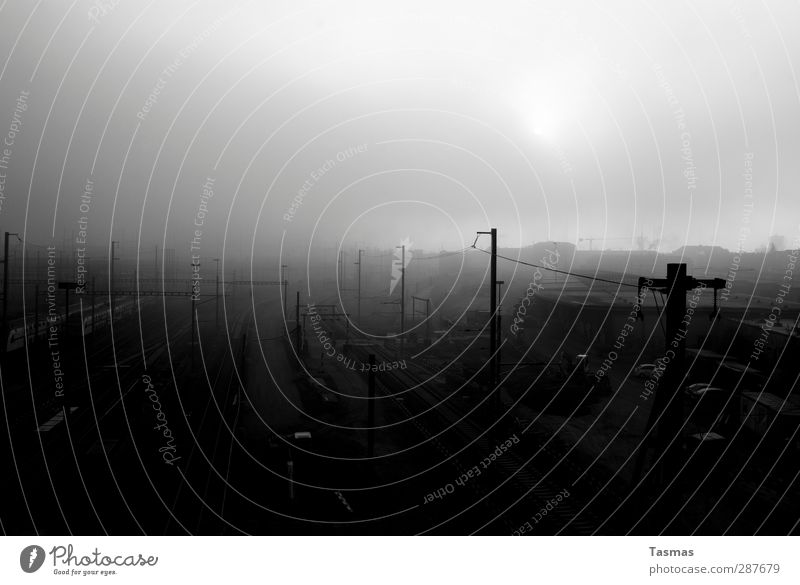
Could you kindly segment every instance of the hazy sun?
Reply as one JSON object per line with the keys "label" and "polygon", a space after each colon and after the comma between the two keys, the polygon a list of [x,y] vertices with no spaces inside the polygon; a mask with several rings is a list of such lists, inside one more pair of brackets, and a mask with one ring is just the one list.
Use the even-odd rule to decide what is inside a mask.
{"label": "hazy sun", "polygon": [[556,137],[559,127],[560,119],[557,113],[550,109],[539,109],[531,112],[528,116],[528,125],[533,134],[544,139],[551,139]]}
{"label": "hazy sun", "polygon": [[513,104],[521,122],[527,131],[540,138],[547,140],[556,138],[562,129],[568,114],[567,95],[558,96],[558,85],[552,82],[547,83],[539,83],[522,87],[513,93]]}

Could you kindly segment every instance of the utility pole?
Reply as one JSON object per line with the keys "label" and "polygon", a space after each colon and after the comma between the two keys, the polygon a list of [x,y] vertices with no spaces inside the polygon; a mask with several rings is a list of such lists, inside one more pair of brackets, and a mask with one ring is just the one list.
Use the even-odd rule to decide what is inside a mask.
{"label": "utility pole", "polygon": [[39,285],[37,284],[34,288],[34,324],[34,344],[38,343],[39,323],[39,303],[38,305],[39,297]]}
{"label": "utility pole", "polygon": [[405,245],[396,246],[402,250],[401,261],[401,297],[400,301],[401,313],[401,321],[400,325],[401,331],[400,337],[401,355],[404,355],[405,345]]}
{"label": "utility pole", "polygon": [[[680,392],[681,381],[685,374],[685,342],[690,323],[687,323],[686,292],[702,287],[712,289],[716,306],[716,291],[725,287],[725,280],[720,278],[706,279],[696,279],[686,274],[686,264],[669,263],[667,267],[667,279],[639,278],[637,299],[643,298],[641,291],[646,287],[666,293],[667,297],[665,309],[666,320],[665,335],[665,357],[669,358],[656,391],[646,428],[647,433],[657,426],[647,438],[641,448],[634,472],[633,481],[638,482],[647,454],[648,442],[655,448],[657,461],[663,454],[662,462],[654,481],[659,482],[672,475],[679,467],[676,463],[680,447],[677,440],[683,421],[683,398]],[[640,308],[639,317],[644,318]],[[666,448],[672,442],[672,448]]]}
{"label": "utility pole", "polygon": [[295,319],[296,323],[295,334],[295,342],[296,352],[299,357],[301,350],[300,307],[300,293],[299,289],[296,293],[296,304]]}
{"label": "utility pole", "polygon": [[3,278],[2,321],[2,339],[3,353],[7,352],[7,342],[9,333],[8,322],[8,302],[9,258],[9,237],[12,235],[19,236],[15,233],[5,232],[4,239],[4,256],[3,263],[4,267]]}
{"label": "utility pole", "polygon": [[357,287],[357,314],[360,326],[361,320],[361,280],[362,256],[363,250],[359,248],[358,253],[358,261],[354,264],[358,265],[357,280],[358,278]]}
{"label": "utility pole", "polygon": [[196,329],[195,322],[195,310],[196,304],[195,297],[192,293],[191,297],[191,363],[192,371],[194,368],[194,361]]}
{"label": "utility pole", "polygon": [[368,457],[374,456],[375,422],[375,391],[376,375],[374,366],[375,364],[375,354],[369,354],[368,361],[370,367],[368,375],[368,419],[367,424],[368,430],[367,445]]}
{"label": "utility pole", "polygon": [[92,290],[91,297],[92,307],[91,311],[92,325],[92,338],[89,339],[93,341],[93,336],[95,332],[96,325],[95,314],[96,297],[95,290],[96,292],[95,280],[95,276],[92,276]]}
{"label": "utility pole", "polygon": [[[196,295],[193,289],[193,284],[190,280],[189,287],[190,285],[191,315],[191,361],[190,361],[192,372],[194,372],[194,358],[195,350],[196,328],[196,322],[195,318],[196,312]],[[199,273],[200,262],[196,263],[191,263],[190,266]]]}
{"label": "utility pole", "polygon": [[[231,313],[233,313],[235,309],[235,301],[237,288],[236,286],[232,286],[228,288],[231,292]],[[236,280],[236,270],[234,268],[232,275],[232,279],[234,283]]]}
{"label": "utility pole", "polygon": [[9,259],[9,232],[5,232],[4,241],[4,257],[3,262],[4,266],[3,279],[2,317],[2,338],[3,352],[7,352],[8,326],[8,319],[7,315],[8,299]]}
{"label": "utility pole", "polygon": [[412,319],[416,325],[416,301],[425,302],[426,310],[425,308],[426,328],[426,344],[430,344],[431,337],[430,334],[430,298],[423,298],[412,295],[411,297],[412,301]]}
{"label": "utility pole", "polygon": [[283,289],[283,294],[282,303],[284,307],[284,319],[288,318],[288,287],[287,272],[288,266],[284,264],[281,267],[281,277]]}
{"label": "utility pole", "polygon": [[430,310],[430,299],[426,297],[426,345],[430,345],[431,341],[431,333]]}
{"label": "utility pole", "polygon": [[[489,309],[490,319],[490,340],[489,349],[490,357],[489,364],[490,392],[495,390],[497,371],[497,358],[496,354],[497,344],[497,322],[496,318],[497,308],[497,228],[491,228],[490,232],[478,232],[478,234],[491,234],[491,240],[490,288],[490,305]],[[499,407],[499,390],[495,398],[495,405]]]}
{"label": "utility pole", "polygon": [[405,253],[405,244],[402,247],[402,254],[401,261],[402,265],[401,272],[401,330],[403,346],[404,346],[405,337],[405,282],[406,278]]}
{"label": "utility pole", "polygon": [[114,315],[114,294],[115,284],[114,280],[115,270],[115,260],[120,259],[115,256],[115,248],[119,245],[119,241],[112,241],[111,244],[110,267],[110,274],[109,289],[110,293],[109,297],[110,321],[113,321]]}
{"label": "utility pole", "polygon": [[[498,306],[497,312],[496,341],[497,354],[496,357],[496,367],[495,369],[496,377],[499,381],[500,373],[499,375],[500,365],[502,363],[501,354],[500,333],[502,329],[502,319],[501,306]],[[502,299],[502,286],[505,281],[497,281],[498,291],[498,297]],[[497,393],[496,405],[498,413],[500,408],[499,390]]]}
{"label": "utility pole", "polygon": [[215,325],[218,329],[219,325],[219,286],[220,282],[219,277],[220,273],[219,270],[219,266],[220,258],[215,258],[212,260],[216,262],[216,280],[215,284],[216,288],[215,297]]}
{"label": "utility pole", "polygon": [[680,382],[685,373],[685,339],[686,331],[681,335],[681,324],[686,314],[686,292],[697,285],[687,280],[687,265],[671,263],[667,265],[666,287],[669,291],[666,303],[665,342],[666,349],[674,348],[674,357],[664,373],[666,391],[656,395],[653,409],[663,413],[662,422],[657,434],[657,443],[659,451],[663,450],[670,441],[677,436],[680,431],[683,412],[680,391]]}

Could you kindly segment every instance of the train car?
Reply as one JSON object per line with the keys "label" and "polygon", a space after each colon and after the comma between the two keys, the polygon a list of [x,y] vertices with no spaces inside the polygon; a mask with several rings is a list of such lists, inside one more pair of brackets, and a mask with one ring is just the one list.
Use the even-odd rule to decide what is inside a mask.
{"label": "train car", "polygon": [[[61,326],[65,319],[65,313],[59,313],[52,318],[39,320],[37,324],[35,320],[22,320],[20,325],[10,327],[6,342],[6,349],[8,353],[22,349],[28,344],[47,339],[49,329],[52,325]],[[83,317],[82,323],[84,331],[93,332],[98,328],[107,327],[110,323],[110,310],[106,303],[95,305],[94,316],[90,307],[83,307]],[[137,308],[136,300],[128,300],[115,305],[115,320],[134,314]],[[70,312],[70,318],[77,319],[82,311],[74,310]]]}

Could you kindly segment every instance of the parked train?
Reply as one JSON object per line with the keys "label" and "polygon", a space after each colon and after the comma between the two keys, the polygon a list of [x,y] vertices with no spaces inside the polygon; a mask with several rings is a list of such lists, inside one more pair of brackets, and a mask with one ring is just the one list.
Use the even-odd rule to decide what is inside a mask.
{"label": "parked train", "polygon": [[[11,327],[6,342],[6,351],[10,352],[22,349],[25,345],[26,339],[29,344],[37,340],[43,340],[47,339],[50,326],[55,325],[60,326],[65,320],[65,313],[60,313],[52,319],[39,319],[38,324],[32,319],[27,321],[21,320],[16,321],[24,324]],[[93,316],[91,306],[83,308],[83,331],[92,332],[97,328],[102,328],[108,326],[110,321],[110,310],[108,304],[104,303],[95,305]],[[115,309],[115,320],[134,313],[137,307],[135,299],[117,302]],[[80,309],[75,309],[68,313],[75,324],[81,313]]]}

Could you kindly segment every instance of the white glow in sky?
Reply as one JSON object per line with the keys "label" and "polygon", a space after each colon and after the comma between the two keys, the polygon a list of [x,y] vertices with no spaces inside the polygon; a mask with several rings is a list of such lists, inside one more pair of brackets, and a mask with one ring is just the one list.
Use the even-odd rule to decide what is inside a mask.
{"label": "white glow in sky", "polygon": [[[6,193],[29,193],[42,212],[28,216],[29,229],[43,237],[75,230],[76,212],[88,175],[105,196],[92,209],[93,235],[102,242],[113,210],[117,229],[136,233],[138,226],[119,218],[141,217],[145,237],[191,228],[199,186],[214,173],[218,192],[208,234],[256,235],[271,244],[286,229],[288,240],[307,241],[312,229],[334,242],[367,206],[414,198],[437,205],[437,213],[405,206],[391,217],[398,230],[368,224],[354,238],[395,240],[398,232],[428,249],[461,246],[458,235],[497,225],[507,246],[541,239],[571,241],[600,234],[625,239],[643,234],[666,249],[698,243],[737,247],[743,207],[745,159],[752,154],[752,191],[757,194],[745,250],[762,246],[773,233],[791,242],[798,234],[800,168],[800,105],[797,80],[800,39],[791,27],[800,19],[800,6],[741,3],[733,10],[718,4],[686,8],[662,4],[509,2],[496,7],[480,2],[221,2],[202,3],[174,2],[148,8],[120,2],[94,26],[80,10],[69,14],[52,45],[45,43],[66,8],[42,2],[14,48],[13,44],[30,11],[26,4],[5,6],[1,41],[9,58],[0,94],[10,113],[21,89],[30,90],[30,104],[14,148],[15,165],[5,181]],[[8,226],[23,225],[27,200],[8,198],[2,210]],[[363,154],[338,163],[318,181],[311,174],[346,149],[366,144]],[[309,180],[312,184],[290,226],[281,220],[294,195]],[[137,116],[156,87],[160,92],[143,119]]]}

